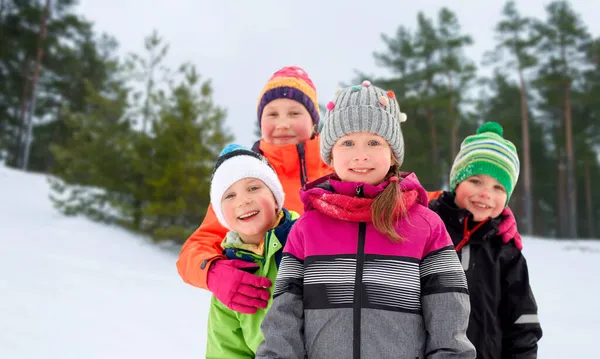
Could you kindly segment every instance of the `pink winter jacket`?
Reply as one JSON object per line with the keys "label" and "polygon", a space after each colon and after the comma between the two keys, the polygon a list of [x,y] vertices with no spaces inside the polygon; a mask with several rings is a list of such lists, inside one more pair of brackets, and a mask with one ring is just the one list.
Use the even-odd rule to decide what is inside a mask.
{"label": "pink winter jacket", "polygon": [[408,210],[406,216],[398,221],[397,231],[405,240],[401,242],[394,242],[376,230],[371,221],[371,201],[389,185],[387,181],[377,186],[358,183],[341,182],[333,176],[327,176],[307,185],[301,193],[306,212],[297,220],[288,237],[274,290],[273,304],[261,325],[265,340],[258,349],[256,358],[391,358],[475,358],[475,349],[466,337],[470,307],[465,275],[444,225],[438,215],[428,209],[427,195],[414,174],[404,173],[399,184],[403,193],[402,198]]}

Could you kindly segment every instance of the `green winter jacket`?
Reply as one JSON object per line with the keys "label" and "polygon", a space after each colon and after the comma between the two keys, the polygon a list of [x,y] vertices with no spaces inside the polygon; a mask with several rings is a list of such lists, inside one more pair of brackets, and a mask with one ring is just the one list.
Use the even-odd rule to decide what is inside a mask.
{"label": "green winter jacket", "polygon": [[[208,336],[206,354],[206,359],[241,359],[250,358],[254,359],[256,351],[263,338],[260,326],[266,314],[272,303],[272,295],[269,301],[266,309],[259,309],[255,314],[244,314],[231,310],[213,296],[211,300],[208,322]],[[229,259],[239,259],[256,263],[259,267],[254,274],[265,277],[271,280],[273,284],[269,289],[272,294],[284,246],[289,232],[293,224],[299,216],[296,212],[283,209],[284,215],[278,226],[269,231],[265,234],[264,249],[264,256],[258,255],[246,249],[246,245],[240,241],[239,236],[234,232],[229,232],[222,244],[225,256]]]}

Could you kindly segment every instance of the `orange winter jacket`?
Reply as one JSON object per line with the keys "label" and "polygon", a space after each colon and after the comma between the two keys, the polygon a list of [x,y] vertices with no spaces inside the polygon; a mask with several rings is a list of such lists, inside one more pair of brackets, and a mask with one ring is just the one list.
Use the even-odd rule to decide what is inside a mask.
{"label": "orange winter jacket", "polygon": [[438,198],[444,191],[443,190],[439,190],[437,191],[431,192],[427,192],[428,201],[431,202],[433,200]]}
{"label": "orange winter jacket", "polygon": [[[282,184],[285,195],[284,208],[303,214],[303,205],[299,196],[299,190],[305,183],[313,181],[332,172],[331,168],[322,162],[320,155],[319,136],[301,145],[294,145],[278,146],[266,143],[264,140],[260,140],[253,149],[263,154],[274,168]],[[223,257],[220,245],[228,230],[219,224],[211,205],[208,207],[207,213],[201,225],[184,243],[177,262],[177,269],[182,279],[187,283],[194,286],[207,289],[207,277],[208,269],[212,261]]]}

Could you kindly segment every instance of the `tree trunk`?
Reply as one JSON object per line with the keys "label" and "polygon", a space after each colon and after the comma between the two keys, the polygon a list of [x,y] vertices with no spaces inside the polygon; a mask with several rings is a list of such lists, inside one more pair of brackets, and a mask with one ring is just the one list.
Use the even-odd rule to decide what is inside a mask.
{"label": "tree trunk", "polygon": [[[4,12],[6,8],[6,0],[0,0],[0,25],[3,25],[4,19],[3,20],[4,14]],[[0,26],[0,36],[1,34],[1,30],[4,28]],[[2,38],[1,35],[0,38]]]}
{"label": "tree trunk", "polygon": [[437,148],[437,133],[434,121],[434,116],[433,112],[431,108],[429,108],[425,111],[427,111],[427,116],[430,127],[432,155],[432,159],[434,167],[439,163],[439,154]]}
{"label": "tree trunk", "polygon": [[565,167],[562,150],[559,150],[558,169],[558,176],[557,207],[557,222],[556,220],[558,238],[564,238],[568,232],[567,215],[565,187]]}
{"label": "tree trunk", "polygon": [[23,142],[24,130],[26,126],[25,120],[27,100],[29,91],[30,77],[30,58],[26,55],[24,60],[23,67],[23,84],[21,93],[20,104],[19,113],[18,111],[19,120],[18,125],[16,129],[15,143],[14,152],[12,157],[14,166],[18,168],[22,161],[21,152],[23,146]]}
{"label": "tree trunk", "polygon": [[595,225],[594,217],[592,201],[592,191],[590,173],[589,169],[589,165],[590,164],[586,163],[585,168],[585,176],[586,198],[587,217],[588,231],[588,238],[594,238],[594,223]]}
{"label": "tree trunk", "polygon": [[452,158],[454,158],[458,152],[459,151],[458,136],[458,124],[456,119],[455,118],[452,122],[451,133],[451,140],[452,154]]}
{"label": "tree trunk", "polygon": [[[427,118],[430,128],[431,145],[432,157],[432,166],[435,168],[439,168],[439,154],[437,146],[437,132],[434,119],[434,113],[431,107],[427,106],[426,113]],[[432,80],[431,78],[427,78],[426,84],[426,88],[424,92],[425,96],[429,96]],[[441,188],[443,184],[442,178],[445,178],[440,176],[439,182],[439,187],[436,183],[436,188]]]}
{"label": "tree trunk", "polygon": [[3,16],[4,18],[4,12],[6,8],[6,0],[0,0],[0,34],[0,38],[2,38],[2,31],[4,27],[2,26],[1,25],[3,25],[4,21]]}
{"label": "tree trunk", "polygon": [[453,98],[452,91],[453,93],[452,80],[450,76],[448,77],[448,112],[451,123],[451,159],[455,157],[459,150],[458,139],[458,119],[456,116],[456,112],[454,107]]}
{"label": "tree trunk", "polygon": [[577,238],[577,224],[576,189],[574,169],[574,162],[575,160],[573,151],[572,134],[572,125],[570,101],[570,81],[566,80],[564,84],[565,135],[566,139],[567,163],[567,189],[569,212],[569,234],[570,238]]}
{"label": "tree trunk", "polygon": [[524,196],[524,190],[523,185],[517,185],[514,190],[511,197],[510,202],[509,200],[509,205],[513,212],[515,216],[515,218],[519,219],[518,223],[520,228],[521,219],[525,218],[525,211],[523,198]]}
{"label": "tree trunk", "polygon": [[[426,111],[427,115],[427,119],[430,127],[431,147],[432,155],[432,165],[435,169],[439,167],[439,154],[437,146],[437,132],[434,120],[434,114],[432,108],[427,108]],[[441,188],[442,183],[439,183]]]}
{"label": "tree trunk", "polygon": [[29,111],[27,123],[27,128],[23,158],[22,168],[25,172],[28,167],[29,157],[32,140],[33,120],[35,116],[36,103],[37,87],[42,57],[43,57],[44,53],[43,47],[46,34],[47,20],[50,14],[51,0],[46,0],[45,8],[42,17],[40,31],[37,48],[37,53],[32,82],[31,99],[29,105]]}
{"label": "tree trunk", "polygon": [[142,201],[136,195],[136,197],[133,204],[133,223],[132,223],[134,231],[140,231],[141,229],[142,215]]}
{"label": "tree trunk", "polygon": [[533,215],[531,181],[530,148],[528,118],[528,102],[525,83],[522,69],[519,69],[520,84],[521,102],[522,130],[524,174],[524,191],[523,195],[526,225],[526,234],[533,234],[533,225],[534,219]]}

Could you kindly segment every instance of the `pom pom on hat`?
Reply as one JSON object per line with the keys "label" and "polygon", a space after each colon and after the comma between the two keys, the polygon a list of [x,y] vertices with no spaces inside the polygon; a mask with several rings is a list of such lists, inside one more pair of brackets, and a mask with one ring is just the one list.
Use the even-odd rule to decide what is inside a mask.
{"label": "pom pom on hat", "polygon": [[476,132],[478,134],[489,132],[497,134],[497,135],[502,137],[503,135],[503,129],[501,125],[495,122],[491,121],[486,123],[485,123],[478,128]]}
{"label": "pom pom on hat", "polygon": [[230,144],[223,148],[223,149],[219,155],[219,157],[223,156],[231,152],[238,150],[246,150],[246,148],[240,145],[236,144]]}

